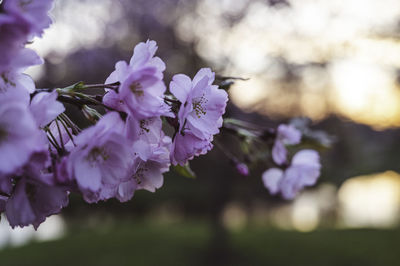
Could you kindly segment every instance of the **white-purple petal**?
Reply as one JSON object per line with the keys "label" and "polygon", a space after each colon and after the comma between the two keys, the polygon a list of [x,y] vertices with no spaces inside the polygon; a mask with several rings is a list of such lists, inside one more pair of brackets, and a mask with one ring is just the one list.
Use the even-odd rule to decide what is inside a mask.
{"label": "white-purple petal", "polygon": [[301,137],[301,132],[293,126],[291,125],[289,125],[282,124],[278,126],[277,133],[277,139],[281,141],[285,144],[290,145],[294,145],[300,143]]}
{"label": "white-purple petal", "polygon": [[281,189],[280,184],[282,180],[283,176],[283,172],[281,169],[275,168],[271,168],[267,170],[262,174],[262,180],[264,184],[265,187],[269,190],[270,194],[274,195],[278,193]]}
{"label": "white-purple petal", "polygon": [[34,117],[38,126],[42,128],[47,125],[52,121],[57,118],[57,116],[65,111],[65,108],[63,104],[57,101],[58,94],[56,90],[50,93],[46,92],[42,92],[35,95],[31,101],[30,110]]}

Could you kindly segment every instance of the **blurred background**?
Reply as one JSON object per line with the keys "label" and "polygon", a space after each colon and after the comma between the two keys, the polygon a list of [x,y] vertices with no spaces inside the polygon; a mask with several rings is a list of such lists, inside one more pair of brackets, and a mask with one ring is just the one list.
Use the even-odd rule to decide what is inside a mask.
{"label": "blurred background", "polygon": [[159,46],[158,54],[167,64],[165,79],[167,85],[174,74],[184,73],[192,77],[200,67],[210,67],[220,75],[249,78],[249,81],[239,81],[231,88],[228,114],[264,126],[274,126],[293,117],[306,116],[312,118],[312,128],[324,130],[337,138],[332,148],[321,152],[323,165],[321,178],[316,186],[303,192],[293,202],[270,196],[260,180],[266,166],[260,165],[251,169],[251,177],[240,177],[222,154],[215,148],[209,155],[194,159],[192,166],[198,177],[194,180],[171,174],[166,174],[164,186],[154,194],[139,190],[130,202],[122,204],[114,200],[89,206],[78,196],[72,194],[69,205],[60,215],[50,217],[36,232],[31,228],[11,230],[4,218],[0,224],[0,251],[1,265],[55,265],[85,264],[90,265],[375,265],[399,265],[400,217],[400,66],[400,1],[396,0],[187,0],[74,0],[56,1],[52,16],[55,22],[46,32],[43,39],[36,39],[31,46],[47,61],[44,65],[31,68],[28,72],[37,82],[37,87],[63,87],[82,80],[88,83],[103,83],[118,60],[129,60],[134,46],[141,41],[156,40]]}

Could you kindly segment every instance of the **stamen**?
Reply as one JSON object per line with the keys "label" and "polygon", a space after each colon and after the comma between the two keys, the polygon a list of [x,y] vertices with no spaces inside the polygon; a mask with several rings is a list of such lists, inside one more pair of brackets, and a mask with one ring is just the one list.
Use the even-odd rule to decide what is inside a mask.
{"label": "stamen", "polygon": [[108,155],[103,147],[96,147],[91,150],[86,158],[91,164],[94,164],[106,161],[109,157],[109,155]]}
{"label": "stamen", "polygon": [[140,125],[141,131],[140,129],[139,135],[143,135],[143,134],[151,132],[149,131],[151,130],[147,127],[151,124],[152,120],[151,117],[150,119],[146,119],[140,120]]}
{"label": "stamen", "polygon": [[194,100],[192,104],[193,104],[193,108],[195,112],[197,117],[200,118],[201,118],[201,116],[206,114],[206,109],[204,105],[208,102],[208,99],[205,98],[203,93],[203,96],[200,97]]}
{"label": "stamen", "polygon": [[132,92],[134,94],[139,97],[143,96],[144,94],[143,90],[140,90],[143,88],[141,84],[139,82],[135,82],[130,85],[130,89]]}
{"label": "stamen", "polygon": [[149,170],[144,163],[141,163],[138,168],[136,172],[134,173],[132,177],[135,179],[138,184],[141,184],[144,178],[144,176],[145,172]]}

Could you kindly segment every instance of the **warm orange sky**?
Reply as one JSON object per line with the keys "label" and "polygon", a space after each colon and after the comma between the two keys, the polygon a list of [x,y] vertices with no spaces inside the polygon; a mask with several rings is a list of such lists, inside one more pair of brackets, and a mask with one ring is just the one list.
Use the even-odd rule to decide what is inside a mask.
{"label": "warm orange sky", "polygon": [[[396,70],[400,65],[400,42],[394,36],[400,14],[400,0],[329,0],[290,0],[291,8],[272,8],[258,1],[234,0],[217,1],[205,0],[200,2],[197,13],[182,17],[178,32],[183,39],[197,39],[199,43],[197,49],[202,56],[217,66],[224,68],[226,74],[250,77],[251,81],[238,84],[232,91],[233,101],[244,108],[253,109],[271,115],[287,113],[294,101],[301,104],[301,114],[310,116],[315,119],[321,119],[331,111],[359,122],[371,125],[379,129],[400,125],[400,95],[396,79]],[[300,65],[312,62],[316,63],[331,62],[325,70],[310,67],[301,70],[301,84],[296,84],[302,91],[301,97],[291,96],[281,90],[282,83],[279,79],[282,72],[272,59],[279,57],[284,58],[287,62]],[[232,28],[228,27],[221,18],[225,13],[232,16],[247,5],[248,11],[243,20]],[[230,63],[227,67],[219,65],[224,57],[230,58]],[[262,97],[265,104],[254,106]]]}
{"label": "warm orange sky", "polygon": [[[400,17],[400,0],[290,0],[291,8],[271,8],[262,1],[238,0],[198,0],[197,9],[179,16],[176,32],[183,41],[197,41],[196,50],[214,69],[222,70],[224,74],[237,76],[250,77],[250,81],[238,83],[231,91],[232,100],[241,107],[251,110],[253,109],[271,116],[279,115],[290,116],[306,115],[316,119],[321,119],[332,112],[379,129],[400,126],[400,94],[396,78],[396,69],[400,67],[400,41],[395,37]],[[59,1],[53,13],[56,23],[47,31],[43,39],[35,41],[32,46],[43,56],[55,50],[62,57],[74,50],[94,44],[102,35],[106,23],[114,21],[122,13],[118,1],[102,0],[92,6],[91,1],[84,2],[78,1],[64,2],[61,10]],[[317,63],[330,62],[326,68],[307,67],[297,71],[301,81],[284,85],[281,78],[284,72],[276,62],[276,58],[283,58],[291,64],[304,65],[311,62]],[[248,11],[240,23],[230,27],[223,18],[227,16],[233,17],[244,10]],[[29,71],[35,78],[40,76],[40,66]],[[71,15],[80,10],[80,21]],[[299,105],[298,110],[293,114],[293,105]],[[299,89],[301,94],[287,93]],[[118,41],[119,32],[113,41]],[[224,59],[229,58],[229,65]]]}

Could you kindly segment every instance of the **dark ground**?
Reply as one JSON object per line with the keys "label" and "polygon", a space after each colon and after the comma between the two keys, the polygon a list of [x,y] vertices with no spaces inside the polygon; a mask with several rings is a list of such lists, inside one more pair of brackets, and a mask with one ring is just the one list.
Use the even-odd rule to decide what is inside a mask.
{"label": "dark ground", "polygon": [[400,241],[400,230],[374,230],[370,229],[350,230],[321,230],[308,233],[303,233],[252,227],[238,231],[229,233],[230,246],[222,248],[212,244],[210,231],[206,224],[197,222],[172,224],[166,225],[143,223],[133,223],[124,221],[105,227],[95,227],[75,230],[64,238],[56,241],[40,243],[32,243],[23,247],[6,249],[0,252],[1,266],[22,265],[98,265],[200,265],[282,265],[311,266],[315,265],[328,266],[358,266],[400,265],[400,254],[397,246]]}

